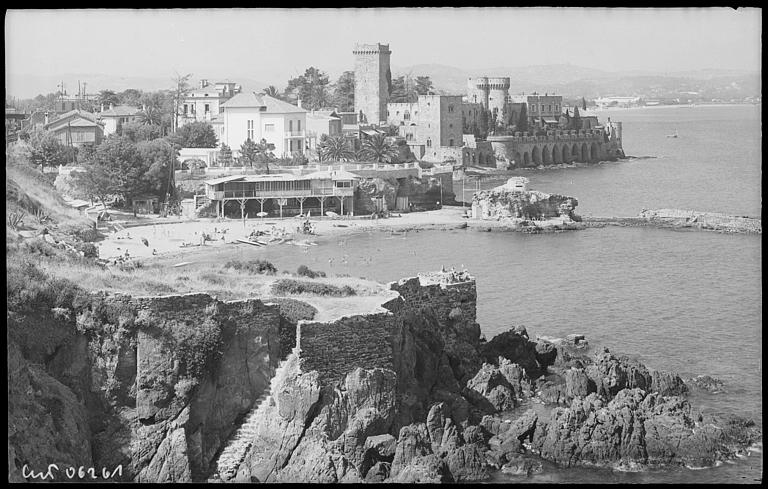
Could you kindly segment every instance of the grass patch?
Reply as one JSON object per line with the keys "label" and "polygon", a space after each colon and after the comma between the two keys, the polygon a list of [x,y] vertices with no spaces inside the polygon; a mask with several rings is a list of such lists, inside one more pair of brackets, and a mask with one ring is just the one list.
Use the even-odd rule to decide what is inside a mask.
{"label": "grass patch", "polygon": [[356,290],[347,285],[339,287],[334,285],[318,282],[314,282],[289,279],[280,279],[273,283],[271,290],[275,295],[287,295],[310,294],[323,296],[344,297],[356,295]]}

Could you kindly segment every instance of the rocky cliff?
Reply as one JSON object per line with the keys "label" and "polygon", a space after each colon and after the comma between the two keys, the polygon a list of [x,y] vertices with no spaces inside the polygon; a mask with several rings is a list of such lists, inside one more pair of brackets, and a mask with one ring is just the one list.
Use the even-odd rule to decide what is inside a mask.
{"label": "rocky cliff", "polygon": [[184,482],[202,476],[241,415],[247,411],[269,382],[280,355],[278,308],[254,300],[222,302],[204,294],[147,298],[82,294],[65,307],[9,310],[9,480],[22,480],[22,467],[43,472],[50,463],[56,463],[62,472],[67,467],[122,468],[118,481]]}
{"label": "rocky cliff", "polygon": [[[542,470],[542,459],[566,466],[709,466],[735,455],[763,436],[751,421],[732,416],[698,414],[686,400],[687,385],[674,373],[655,371],[636,361],[590,345],[583,336],[573,335],[563,340],[530,339],[525,328],[515,327],[485,342],[476,320],[475,280],[466,273],[440,272],[394,282],[389,288],[399,294],[371,312],[318,323],[305,313],[281,319],[279,307],[254,300],[222,302],[203,294],[148,298],[83,294],[36,308],[9,307],[9,479],[19,481],[24,464],[42,471],[51,460],[68,466],[123,467],[122,480],[161,482],[203,480],[215,476],[218,458],[237,430],[237,451],[230,451],[221,479],[248,482],[439,482],[485,480],[495,469],[522,476]],[[286,360],[279,363],[291,333],[279,331],[283,323],[295,331],[295,344]]]}

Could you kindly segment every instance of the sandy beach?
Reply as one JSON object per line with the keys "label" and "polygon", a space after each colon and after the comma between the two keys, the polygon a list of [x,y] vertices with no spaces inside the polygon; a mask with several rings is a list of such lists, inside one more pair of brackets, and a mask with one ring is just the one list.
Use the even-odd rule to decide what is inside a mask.
{"label": "sandy beach", "polygon": [[[315,234],[303,234],[299,230],[304,220],[296,218],[283,218],[226,219],[203,218],[167,223],[158,219],[154,223],[126,228],[119,231],[113,231],[103,240],[97,243],[100,259],[110,259],[126,255],[132,258],[144,258],[178,256],[187,252],[231,246],[255,246],[237,241],[246,238],[253,233],[260,234],[256,239],[268,246],[284,245],[309,246],[318,239],[361,232],[378,231],[386,232],[416,229],[446,229],[466,227],[469,220],[462,215],[469,209],[456,206],[446,207],[432,211],[396,214],[388,218],[373,219],[360,217],[350,218],[310,218]],[[204,241],[204,234],[210,239]]]}

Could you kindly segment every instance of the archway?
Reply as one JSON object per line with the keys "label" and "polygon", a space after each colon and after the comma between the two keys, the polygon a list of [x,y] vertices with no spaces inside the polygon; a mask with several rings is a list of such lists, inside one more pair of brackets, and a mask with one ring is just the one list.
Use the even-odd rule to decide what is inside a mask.
{"label": "archway", "polygon": [[580,161],[583,162],[587,162],[589,157],[587,144],[586,143],[582,143],[581,148],[581,157]]}
{"label": "archway", "polygon": [[565,163],[569,163],[570,159],[570,153],[568,149],[567,145],[564,144],[562,147],[562,162]]}
{"label": "archway", "polygon": [[542,149],[542,160],[544,165],[551,165],[552,163],[552,156],[551,151],[545,144]]}
{"label": "archway", "polygon": [[596,143],[592,143],[590,149],[590,160],[594,162],[599,160],[599,158],[598,154],[599,155],[598,147]]}
{"label": "archway", "polygon": [[561,156],[562,152],[561,154],[560,147],[556,146],[555,144],[552,148],[552,159],[554,164],[559,164],[563,163]]}
{"label": "archway", "polygon": [[520,152],[515,152],[514,157],[514,165],[517,167],[521,166],[524,163],[521,156]]}
{"label": "archway", "polygon": [[532,153],[533,165],[538,166],[542,164],[541,154],[541,150],[538,146],[534,146]]}
{"label": "archway", "polygon": [[523,159],[524,167],[528,167],[531,166],[531,160],[530,156],[528,152],[524,152],[523,157]]}
{"label": "archway", "polygon": [[578,146],[578,144],[574,144],[571,148],[571,160],[579,161],[580,156]]}

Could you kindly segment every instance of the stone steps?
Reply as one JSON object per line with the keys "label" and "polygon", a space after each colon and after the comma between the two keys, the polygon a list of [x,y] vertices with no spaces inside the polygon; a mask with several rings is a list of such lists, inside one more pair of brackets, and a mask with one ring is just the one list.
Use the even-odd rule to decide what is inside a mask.
{"label": "stone steps", "polygon": [[265,407],[272,405],[274,401],[271,393],[278,373],[289,360],[285,359],[280,362],[270,383],[265,390],[254,403],[253,407],[240,425],[227,442],[215,463],[216,469],[215,474],[209,478],[209,482],[225,482],[234,477],[258,434]]}

